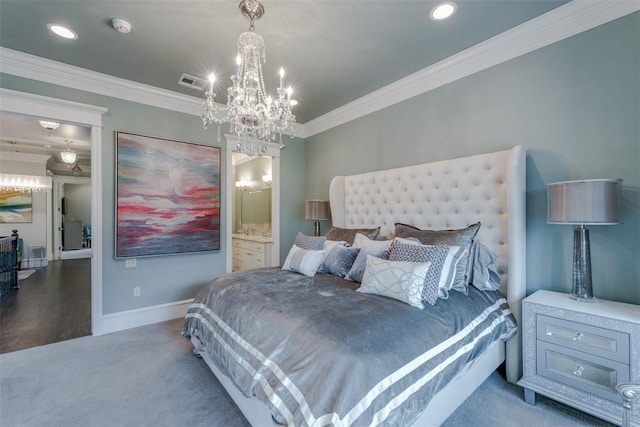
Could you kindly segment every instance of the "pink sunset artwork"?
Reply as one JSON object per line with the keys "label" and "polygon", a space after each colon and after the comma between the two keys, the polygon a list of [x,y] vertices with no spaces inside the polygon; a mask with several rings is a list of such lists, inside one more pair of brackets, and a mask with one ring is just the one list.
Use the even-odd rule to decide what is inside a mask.
{"label": "pink sunset artwork", "polygon": [[116,258],[120,258],[220,250],[220,148],[181,142],[165,139],[117,132],[116,245]]}

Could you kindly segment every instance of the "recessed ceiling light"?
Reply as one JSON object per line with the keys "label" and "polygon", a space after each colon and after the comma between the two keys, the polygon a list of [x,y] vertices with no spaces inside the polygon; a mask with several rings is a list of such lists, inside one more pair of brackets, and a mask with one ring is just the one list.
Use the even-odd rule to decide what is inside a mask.
{"label": "recessed ceiling light", "polygon": [[73,31],[72,30],[60,25],[52,23],[51,23],[46,26],[51,30],[51,31],[57,35],[66,39],[77,39],[78,35]]}
{"label": "recessed ceiling light", "polygon": [[454,14],[457,8],[456,4],[452,2],[445,2],[437,5],[431,10],[430,15],[431,20],[443,20],[449,17]]}

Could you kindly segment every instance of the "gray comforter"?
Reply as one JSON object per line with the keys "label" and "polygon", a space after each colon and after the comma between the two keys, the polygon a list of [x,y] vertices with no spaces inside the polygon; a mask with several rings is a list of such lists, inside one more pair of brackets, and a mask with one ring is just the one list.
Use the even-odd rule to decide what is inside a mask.
{"label": "gray comforter", "polygon": [[448,383],[465,364],[479,355],[493,341],[505,338],[515,330],[515,323],[504,298],[498,292],[482,292],[470,287],[469,297],[453,291],[448,300],[438,300],[437,304],[421,310],[390,298],[355,292],[359,285],[328,274],[309,277],[275,268],[268,268],[232,273],[218,277],[202,290],[191,305],[185,319],[182,332],[185,337],[195,336],[206,346],[206,350],[221,370],[226,373],[246,396],[256,396],[272,408],[273,413],[288,424],[298,426],[366,426],[371,425],[408,426],[419,416],[433,395]]}

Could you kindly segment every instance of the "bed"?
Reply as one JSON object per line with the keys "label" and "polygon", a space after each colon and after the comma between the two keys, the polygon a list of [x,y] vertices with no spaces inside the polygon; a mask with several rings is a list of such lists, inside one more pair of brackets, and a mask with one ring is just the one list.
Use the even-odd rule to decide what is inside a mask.
{"label": "bed", "polygon": [[[361,285],[329,274],[302,275],[275,267],[227,274],[213,280],[190,305],[182,331],[193,342],[195,352],[203,358],[252,425],[404,425],[439,425],[493,372],[504,362],[508,381],[515,383],[521,374],[520,335],[507,327],[512,314],[519,323],[521,300],[525,294],[525,151],[520,145],[510,150],[375,172],[334,178],[329,188],[333,227],[340,229],[378,229],[381,236],[397,232],[397,224],[408,224],[420,230],[443,230],[462,229],[478,222],[482,223],[475,238],[497,255],[496,267],[501,283],[499,292],[478,291],[469,285],[468,294],[451,290],[449,297],[421,310],[397,300],[355,291]],[[446,329],[462,319],[464,310],[471,318],[456,330]],[[427,339],[435,339],[434,345],[424,348]],[[478,332],[471,333],[471,323]]]}

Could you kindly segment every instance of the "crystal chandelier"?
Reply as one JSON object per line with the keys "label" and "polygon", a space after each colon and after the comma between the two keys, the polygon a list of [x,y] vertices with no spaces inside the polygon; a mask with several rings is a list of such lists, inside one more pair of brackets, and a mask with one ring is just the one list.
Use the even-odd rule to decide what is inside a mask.
{"label": "crystal chandelier", "polygon": [[64,163],[71,164],[75,162],[77,157],[77,154],[70,149],[71,140],[65,140],[66,144],[66,148],[60,153],[62,159]]}
{"label": "crystal chandelier", "polygon": [[263,38],[255,32],[254,22],[264,14],[264,6],[258,0],[241,0],[239,6],[242,14],[250,20],[249,31],[241,34],[237,42],[238,54],[236,61],[236,72],[231,78],[233,84],[228,89],[226,105],[214,103],[215,95],[214,91],[215,75],[209,75],[210,87],[203,102],[202,113],[203,126],[205,129],[214,122],[218,124],[218,141],[220,141],[220,123],[230,122],[230,133],[238,138],[236,150],[251,156],[266,154],[269,143],[276,142],[276,133],[280,149],[284,147],[282,140],[282,133],[293,135],[295,128],[295,116],[292,112],[292,106],[297,103],[291,99],[292,87],[284,88],[284,69],[280,69],[280,84],[275,98],[266,95],[261,64],[265,62],[265,50]]}

